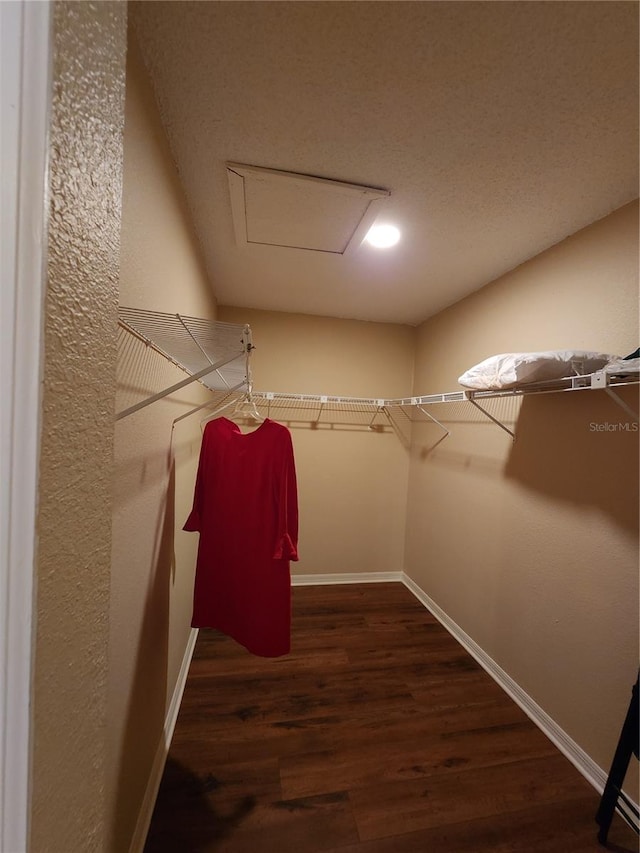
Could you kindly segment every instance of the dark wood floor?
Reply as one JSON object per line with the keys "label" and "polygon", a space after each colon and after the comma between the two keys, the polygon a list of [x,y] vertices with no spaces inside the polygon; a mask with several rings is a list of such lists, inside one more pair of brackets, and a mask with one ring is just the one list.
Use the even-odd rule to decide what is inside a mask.
{"label": "dark wood floor", "polygon": [[[400,583],[295,587],[291,655],[277,659],[259,659],[216,631],[200,631],[173,740],[144,853],[404,853],[599,853],[594,816],[599,799],[592,788],[511,700]],[[610,850],[638,851],[638,837],[616,816],[610,834]]]}

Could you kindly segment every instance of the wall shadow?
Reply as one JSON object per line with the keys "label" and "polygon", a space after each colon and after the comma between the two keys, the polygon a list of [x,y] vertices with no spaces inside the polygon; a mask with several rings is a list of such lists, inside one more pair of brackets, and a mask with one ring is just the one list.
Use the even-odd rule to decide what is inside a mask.
{"label": "wall shadow", "polygon": [[[525,397],[519,414],[516,438],[504,470],[504,476],[549,497],[580,506],[589,506],[602,511],[619,526],[630,532],[638,532],[638,489],[640,433],[638,424],[603,391],[578,391],[574,392]],[[633,388],[620,389],[620,395],[637,412],[638,390]]]}
{"label": "wall shadow", "polygon": [[118,766],[118,774],[115,798],[111,849],[116,853],[128,849],[135,827],[139,806],[145,793],[148,775],[158,744],[163,739],[167,688],[169,615],[171,577],[174,561],[175,477],[175,463],[171,457],[167,462],[169,472],[166,496],[159,513],[158,526],[154,540],[157,544],[146,598],[136,654],[136,662]]}

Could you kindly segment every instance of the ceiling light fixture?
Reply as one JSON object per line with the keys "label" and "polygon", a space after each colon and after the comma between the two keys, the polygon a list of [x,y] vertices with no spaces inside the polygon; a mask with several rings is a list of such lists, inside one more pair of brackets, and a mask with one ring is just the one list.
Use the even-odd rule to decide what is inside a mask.
{"label": "ceiling light fixture", "polygon": [[365,237],[366,242],[377,248],[388,248],[396,244],[400,238],[400,233],[399,229],[392,225],[386,224],[372,226]]}

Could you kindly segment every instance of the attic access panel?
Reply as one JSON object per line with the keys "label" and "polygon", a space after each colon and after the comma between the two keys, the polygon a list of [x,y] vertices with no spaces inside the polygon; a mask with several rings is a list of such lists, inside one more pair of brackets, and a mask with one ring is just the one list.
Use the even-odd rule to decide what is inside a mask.
{"label": "attic access panel", "polygon": [[226,163],[230,192],[232,214],[237,245],[242,246],[252,244],[298,249],[342,255],[359,245],[376,218],[384,201],[391,194],[386,190],[311,176],[234,163]]}

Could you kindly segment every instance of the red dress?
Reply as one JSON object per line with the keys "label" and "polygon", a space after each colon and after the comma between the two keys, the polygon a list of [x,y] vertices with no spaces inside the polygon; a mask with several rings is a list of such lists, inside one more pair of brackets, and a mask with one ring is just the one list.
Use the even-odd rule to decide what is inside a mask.
{"label": "red dress", "polygon": [[287,654],[290,648],[291,598],[289,560],[298,560],[297,547],[298,526],[297,487],[291,436],[287,427],[267,419],[252,433],[243,434],[234,422],[223,417],[210,421],[205,427],[199,461],[193,508],[183,530],[200,532],[195,581],[192,626],[215,628],[232,637],[254,654],[271,657]]}

